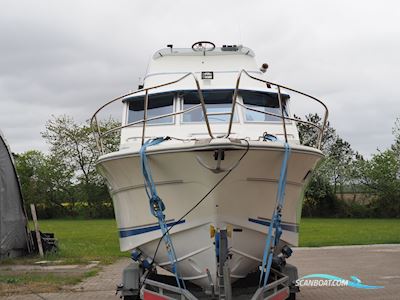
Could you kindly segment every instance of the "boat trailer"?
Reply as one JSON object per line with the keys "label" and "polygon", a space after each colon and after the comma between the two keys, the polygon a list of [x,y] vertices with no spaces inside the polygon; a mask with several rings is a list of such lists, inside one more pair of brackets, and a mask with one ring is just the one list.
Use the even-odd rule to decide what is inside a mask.
{"label": "boat trailer", "polygon": [[148,259],[141,260],[138,256],[131,255],[134,261],[127,267],[123,270],[123,283],[117,286],[117,291],[122,299],[127,300],[139,299],[146,300],[204,300],[208,299],[221,300],[283,300],[287,299],[294,300],[300,288],[294,284],[298,278],[297,267],[286,263],[286,258],[292,253],[289,247],[283,247],[281,255],[274,255],[271,271],[266,285],[260,285],[260,276],[261,270],[248,274],[246,278],[240,279],[232,284],[230,280],[230,272],[228,264],[229,256],[227,230],[220,230],[220,243],[217,255],[217,270],[218,286],[214,286],[212,282],[210,273],[207,271],[210,282],[210,288],[206,291],[192,283],[186,281],[186,290],[177,286],[173,274],[169,275],[157,274],[157,268],[152,265]]}

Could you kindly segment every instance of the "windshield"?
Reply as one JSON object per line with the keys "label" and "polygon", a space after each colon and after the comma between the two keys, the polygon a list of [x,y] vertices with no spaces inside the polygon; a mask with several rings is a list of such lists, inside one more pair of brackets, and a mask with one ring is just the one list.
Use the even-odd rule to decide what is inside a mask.
{"label": "windshield", "polygon": [[[246,106],[262,111],[272,113],[279,115],[281,115],[278,96],[276,93],[271,93],[251,91],[246,91],[242,90],[239,95],[243,98],[243,102]],[[252,111],[247,109],[245,112],[245,120],[249,122],[260,122],[277,121],[281,121],[281,118],[269,115],[259,112]],[[286,103],[290,96],[281,93],[282,104],[285,116],[288,116],[287,107]]]}
{"label": "windshield", "polygon": [[[149,118],[171,113],[173,112],[174,93],[163,93],[161,94],[157,94],[149,95],[148,103],[147,118]],[[144,96],[132,98],[127,100],[129,104],[128,123],[130,123],[144,119]],[[164,117],[164,118],[148,121],[147,125],[148,124],[169,124],[173,123],[173,116]]]}
{"label": "windshield", "polygon": [[[231,112],[232,108],[232,104],[233,90],[206,90],[202,92],[208,113],[227,113]],[[187,109],[196,105],[200,104],[199,96],[197,91],[184,91],[181,95],[183,102],[183,110]],[[191,111],[183,114],[183,123],[196,122],[200,122],[204,121],[204,117],[203,112],[201,106]],[[216,123],[227,122],[231,119],[229,114],[225,114],[223,115],[208,115],[209,122]],[[238,119],[236,113],[235,113],[233,121],[237,123]]]}

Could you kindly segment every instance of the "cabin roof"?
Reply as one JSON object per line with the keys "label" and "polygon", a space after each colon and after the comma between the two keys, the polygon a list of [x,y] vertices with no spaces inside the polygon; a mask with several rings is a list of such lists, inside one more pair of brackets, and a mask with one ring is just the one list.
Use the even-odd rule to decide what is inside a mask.
{"label": "cabin roof", "polygon": [[215,56],[238,55],[246,55],[251,57],[255,57],[253,50],[247,47],[240,45],[224,45],[221,47],[217,47],[211,51],[195,51],[191,48],[176,48],[170,47],[164,48],[159,50],[154,53],[153,58],[155,60],[162,57],[169,56]]}

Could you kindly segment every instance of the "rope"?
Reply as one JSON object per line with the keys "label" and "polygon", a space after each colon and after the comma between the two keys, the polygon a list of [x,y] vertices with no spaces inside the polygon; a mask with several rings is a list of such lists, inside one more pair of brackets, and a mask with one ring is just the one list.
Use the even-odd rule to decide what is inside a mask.
{"label": "rope", "polygon": [[149,198],[150,210],[153,216],[157,217],[162,234],[162,239],[164,240],[169,259],[172,267],[172,271],[175,275],[176,281],[179,288],[187,289],[184,282],[180,277],[177,262],[176,254],[169,232],[168,227],[166,223],[164,212],[165,206],[162,200],[158,195],[156,187],[153,179],[151,173],[151,171],[146,153],[147,148],[153,146],[157,145],[166,140],[170,140],[169,136],[164,138],[159,138],[151,139],[145,142],[142,146],[140,150],[140,154],[142,171],[145,182],[145,190],[148,197]]}
{"label": "rope", "polygon": [[[192,212],[205,201],[210,194],[217,188],[240,163],[248,153],[250,148],[250,144],[248,140],[244,139],[240,139],[243,140],[246,144],[246,149],[235,165],[234,163],[234,167],[229,170],[220,180],[216,182],[210,190],[192,207],[183,215],[180,217],[178,221],[173,224],[172,225],[167,231],[167,233],[178,223],[182,220]],[[164,234],[159,240],[159,241],[153,256],[153,260],[152,264],[153,264],[158,252],[162,239],[163,241]],[[148,271],[143,281],[143,285],[145,283],[148,277],[149,273]]]}
{"label": "rope", "polygon": [[[268,235],[266,241],[263,258],[260,277],[259,285],[261,286],[262,281],[262,277],[264,276],[263,288],[267,285],[268,278],[270,273],[274,251],[274,250],[280,239],[282,233],[281,224],[281,213],[284,203],[285,197],[285,193],[287,174],[287,168],[290,151],[289,143],[285,142],[285,150],[280,172],[280,175],[276,202],[277,204],[272,216],[268,231]],[[274,235],[274,238],[271,237]]]}

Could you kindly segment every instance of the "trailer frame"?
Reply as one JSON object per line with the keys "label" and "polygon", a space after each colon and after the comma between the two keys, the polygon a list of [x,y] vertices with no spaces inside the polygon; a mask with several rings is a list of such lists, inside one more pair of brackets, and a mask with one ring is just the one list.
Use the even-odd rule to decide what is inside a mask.
{"label": "trailer frame", "polygon": [[131,263],[123,272],[123,284],[118,286],[117,292],[121,291],[121,297],[125,300],[137,299],[148,300],[208,300],[212,299],[219,300],[276,300],[295,299],[296,294],[300,289],[294,284],[298,278],[297,269],[295,266],[285,263],[288,256],[282,255],[274,255],[272,266],[266,286],[260,284],[260,276],[262,276],[261,268],[256,272],[248,274],[246,278],[240,279],[236,282],[232,284],[230,278],[228,242],[228,234],[227,230],[220,230],[218,233],[219,245],[217,248],[217,286],[210,280],[210,288],[206,291],[195,285],[187,281],[186,289],[176,286],[173,274],[167,275],[157,274],[157,267],[151,264],[146,265],[146,261],[140,261],[136,256],[135,262]]}

